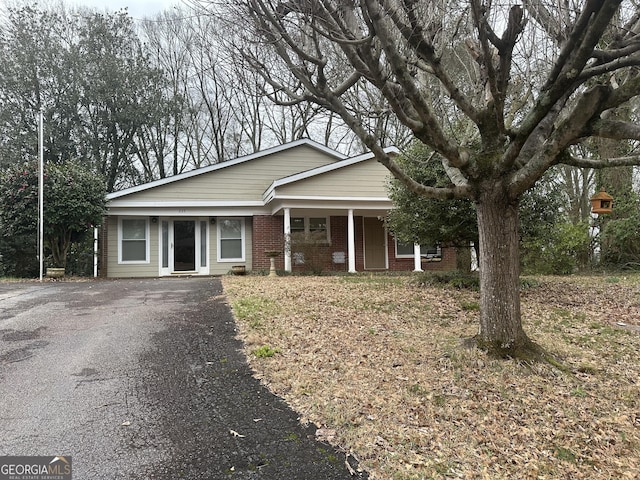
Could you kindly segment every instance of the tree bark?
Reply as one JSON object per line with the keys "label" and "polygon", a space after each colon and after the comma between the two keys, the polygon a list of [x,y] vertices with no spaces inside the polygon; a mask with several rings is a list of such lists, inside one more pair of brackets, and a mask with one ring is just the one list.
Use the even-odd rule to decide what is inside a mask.
{"label": "tree bark", "polygon": [[510,200],[503,189],[496,185],[484,187],[477,205],[480,253],[479,263],[480,279],[480,326],[477,338],[479,346],[501,356],[510,356],[519,357],[519,352],[531,344],[522,327],[520,305],[520,281],[518,221],[518,201]]}

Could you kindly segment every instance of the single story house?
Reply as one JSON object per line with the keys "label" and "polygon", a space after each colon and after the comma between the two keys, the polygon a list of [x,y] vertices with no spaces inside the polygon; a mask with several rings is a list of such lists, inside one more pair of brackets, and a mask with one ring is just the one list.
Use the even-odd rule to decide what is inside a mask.
{"label": "single story house", "polygon": [[276,256],[276,268],[287,271],[312,268],[320,270],[356,272],[363,271],[442,269],[455,269],[455,249],[426,248],[397,242],[385,229],[384,218],[393,206],[386,191],[390,173],[370,153],[348,157],[315,142],[304,139],[256,153],[109,194],[107,198],[108,212],[102,230],[101,275],[108,277],[150,277],[180,275],[214,275],[228,273],[234,266],[244,266],[247,271],[269,269],[271,255]]}

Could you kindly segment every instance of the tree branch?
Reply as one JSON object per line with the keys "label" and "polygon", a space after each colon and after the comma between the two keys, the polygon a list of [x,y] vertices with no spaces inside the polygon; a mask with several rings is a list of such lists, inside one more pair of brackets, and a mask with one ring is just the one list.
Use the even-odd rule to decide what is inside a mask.
{"label": "tree branch", "polygon": [[636,71],[627,77],[623,83],[618,88],[614,89],[613,93],[611,94],[604,107],[607,109],[615,108],[638,96],[638,92],[640,92],[640,74]]}
{"label": "tree branch", "polygon": [[516,135],[527,137],[560,99],[575,91],[584,80],[580,81],[579,76],[588,61],[592,56],[594,49],[616,12],[621,0],[587,0],[585,7],[575,24],[563,49],[545,83],[541,89],[541,93],[534,107],[522,123]]}
{"label": "tree branch", "polygon": [[[436,54],[431,38],[425,34],[425,30],[418,16],[415,11],[419,8],[415,0],[404,0],[405,10],[410,26],[403,22],[396,10],[387,6],[385,10],[409,45],[413,48],[418,58],[418,64],[422,70],[435,76],[442,84],[458,107],[476,124],[478,120],[478,112],[472,104],[462,92],[460,88],[456,85],[443,67],[440,59]],[[420,61],[426,64],[423,68]]]}
{"label": "tree branch", "polygon": [[455,186],[460,187],[468,188],[469,184],[467,179],[461,171],[457,168],[451,165],[449,161],[445,158],[443,158],[442,164],[445,171],[447,175],[452,182]]}
{"label": "tree branch", "polygon": [[620,157],[605,159],[594,159],[577,157],[566,154],[559,158],[558,164],[562,164],[582,168],[601,169],[605,168],[627,166],[636,166],[640,165],[640,154],[631,156]]}
{"label": "tree branch", "polygon": [[635,48],[628,50],[634,50],[637,55],[622,57],[624,58],[614,58],[607,62],[587,68],[585,68],[578,78],[579,82],[583,83],[589,79],[603,74],[610,73],[627,67],[640,66],[640,54],[638,54],[639,47],[635,45]]}
{"label": "tree branch", "polygon": [[572,63],[570,59],[575,56],[576,52],[584,41],[586,32],[592,19],[603,2],[600,0],[588,0],[585,5],[580,15],[569,32],[566,40],[555,63],[553,68],[548,77],[547,81],[541,90],[543,91],[550,90],[554,84],[556,84],[560,78],[561,73],[566,69],[566,66]]}
{"label": "tree branch", "polygon": [[[510,184],[512,194],[518,195],[522,193],[541,177],[548,168],[559,161],[558,159],[568,147],[580,139],[584,134],[586,128],[592,118],[597,117],[602,110],[602,106],[611,92],[611,87],[598,85],[587,91],[581,96],[569,115],[551,132],[542,131],[539,136],[534,133],[529,137],[531,148],[522,148],[520,159],[525,154],[532,157],[523,162],[518,171],[513,177]],[[548,128],[554,123],[548,122]],[[547,136],[543,141],[541,135]]]}
{"label": "tree branch", "polygon": [[553,38],[556,44],[562,46],[567,39],[567,34],[568,32],[563,29],[560,20],[557,15],[552,14],[540,0],[524,0],[523,3],[524,7],[531,16],[544,31],[552,38]]}
{"label": "tree branch", "polygon": [[595,136],[617,140],[636,140],[640,141],[640,127],[637,123],[606,119],[599,119],[591,123],[586,131],[586,136]]}
{"label": "tree branch", "polygon": [[376,30],[377,36],[391,66],[394,74],[404,93],[408,98],[423,124],[420,129],[413,129],[416,135],[423,134],[430,139],[430,145],[451,161],[453,165],[459,168],[464,168],[465,162],[461,159],[457,148],[451,144],[442,130],[440,124],[423,94],[417,87],[409,71],[407,61],[400,56],[396,41],[391,34],[385,24],[384,16],[376,0],[363,0],[370,20]]}

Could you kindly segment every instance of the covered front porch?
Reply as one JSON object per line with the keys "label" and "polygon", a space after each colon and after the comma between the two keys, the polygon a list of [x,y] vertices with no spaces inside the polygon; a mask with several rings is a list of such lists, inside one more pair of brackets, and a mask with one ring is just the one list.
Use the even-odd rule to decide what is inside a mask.
{"label": "covered front porch", "polygon": [[423,271],[424,259],[420,245],[412,245],[409,251],[406,245],[399,245],[386,228],[384,220],[388,210],[377,208],[364,208],[326,209],[297,206],[299,207],[284,207],[271,216],[258,216],[253,218],[253,237],[254,241],[253,262],[253,270],[268,268],[270,262],[266,253],[280,252],[276,260],[277,268],[287,272],[307,270],[343,271],[353,273],[364,271],[408,270]]}

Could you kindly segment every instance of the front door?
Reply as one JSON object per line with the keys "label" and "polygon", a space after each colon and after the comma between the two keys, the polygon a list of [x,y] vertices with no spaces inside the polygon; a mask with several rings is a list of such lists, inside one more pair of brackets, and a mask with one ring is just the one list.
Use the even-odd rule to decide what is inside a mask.
{"label": "front door", "polygon": [[174,220],[173,224],[174,244],[174,271],[180,272],[185,271],[196,271],[196,243],[195,226],[196,222],[192,220]]}
{"label": "front door", "polygon": [[165,276],[187,272],[205,275],[209,274],[209,221],[204,219],[178,219],[162,218],[159,223],[160,249],[160,276]]}
{"label": "front door", "polygon": [[386,234],[383,222],[375,217],[363,217],[364,235],[364,265],[365,269],[387,269],[386,249],[387,245],[386,240]]}

